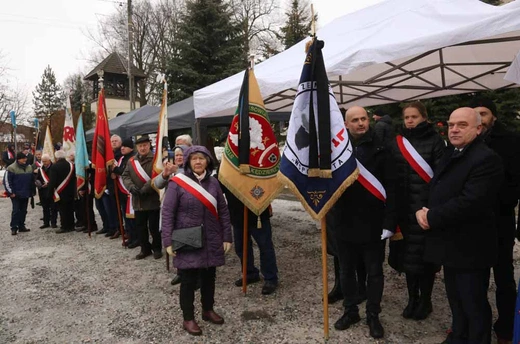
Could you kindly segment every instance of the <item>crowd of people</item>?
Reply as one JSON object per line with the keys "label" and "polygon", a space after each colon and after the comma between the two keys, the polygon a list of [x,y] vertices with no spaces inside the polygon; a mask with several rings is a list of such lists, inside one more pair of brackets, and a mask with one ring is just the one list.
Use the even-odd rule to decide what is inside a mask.
{"label": "crowd of people", "polygon": [[[327,215],[328,251],[334,258],[335,283],[328,296],[330,304],[343,299],[344,313],[333,325],[338,331],[345,330],[361,320],[358,306],[366,300],[366,320],[372,338],[383,338],[384,329],[379,319],[384,285],[383,265],[389,240],[388,264],[406,277],[408,300],[401,314],[404,319],[424,320],[433,312],[432,293],[437,273],[443,268],[446,293],[452,315],[452,323],[445,343],[490,343],[493,328],[499,344],[512,343],[516,296],[513,262],[513,249],[515,241],[515,210],[520,194],[520,147],[517,135],[508,131],[500,121],[495,104],[489,99],[475,98],[469,106],[452,111],[448,121],[448,141],[444,140],[429,122],[425,106],[417,101],[405,105],[402,110],[403,124],[395,133],[391,117],[374,113],[375,129],[371,128],[367,110],[354,105],[345,111],[345,123],[362,176],[344,192]],[[59,217],[61,226],[56,233],[76,231],[89,232],[115,239],[124,234],[123,245],[131,249],[141,247],[135,259],[162,258],[164,249],[173,259],[176,275],[170,283],[180,285],[179,298],[183,316],[183,328],[193,336],[203,333],[195,319],[194,292],[200,288],[203,320],[216,324],[223,324],[225,319],[214,311],[216,268],[224,264],[225,256],[234,243],[236,253],[242,262],[244,205],[215,178],[216,163],[206,147],[193,145],[188,134],[177,137],[172,155],[164,145],[164,171],[152,179],[154,155],[149,137],[145,135],[135,141],[114,135],[111,140],[115,161],[107,178],[107,188],[99,199],[93,196],[93,169],[89,170],[87,181],[81,189],[77,190],[74,169],[74,155],[58,150],[53,164],[49,156],[38,151],[30,157],[30,147],[16,154],[11,146],[2,157],[8,167],[4,179],[5,189],[12,202],[11,234],[29,231],[25,224],[28,200],[37,193],[43,210],[41,229],[57,227]],[[270,222],[272,211],[270,207],[259,218],[261,229],[257,229],[257,217],[249,214],[249,243],[246,280],[238,279],[234,285],[240,286],[264,280],[262,294],[271,295],[278,286],[278,272]],[[492,312],[487,296],[491,267],[496,285],[497,321],[492,325]],[[260,270],[255,266],[251,240],[255,240],[260,251]],[[93,210],[95,206],[102,220],[101,229],[97,226]]]}

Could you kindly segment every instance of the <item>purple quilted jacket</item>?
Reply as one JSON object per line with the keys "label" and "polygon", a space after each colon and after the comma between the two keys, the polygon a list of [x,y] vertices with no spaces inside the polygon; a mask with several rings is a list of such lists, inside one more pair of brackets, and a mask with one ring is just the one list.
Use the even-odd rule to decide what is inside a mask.
{"label": "purple quilted jacket", "polygon": [[[162,237],[163,247],[172,246],[171,240],[175,235],[175,230],[185,228],[197,226],[204,224],[203,241],[203,249],[187,252],[179,252],[174,259],[174,266],[179,269],[205,268],[225,265],[225,260],[223,246],[223,242],[232,242],[231,226],[229,212],[227,205],[218,181],[214,177],[207,175],[199,184],[217,200],[218,212],[218,219],[196,198],[175,182],[170,180],[162,207]],[[196,181],[191,173],[186,174]]]}

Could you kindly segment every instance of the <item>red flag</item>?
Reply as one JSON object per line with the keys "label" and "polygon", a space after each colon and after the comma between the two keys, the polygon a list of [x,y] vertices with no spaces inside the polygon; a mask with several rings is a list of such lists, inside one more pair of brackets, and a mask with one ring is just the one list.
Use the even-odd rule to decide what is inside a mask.
{"label": "red flag", "polygon": [[98,106],[96,118],[96,123],[92,148],[92,163],[95,170],[95,181],[94,186],[96,198],[101,198],[106,188],[106,183],[108,172],[114,161],[114,155],[110,143],[110,137],[105,101],[104,88],[102,88],[99,93],[98,98]]}

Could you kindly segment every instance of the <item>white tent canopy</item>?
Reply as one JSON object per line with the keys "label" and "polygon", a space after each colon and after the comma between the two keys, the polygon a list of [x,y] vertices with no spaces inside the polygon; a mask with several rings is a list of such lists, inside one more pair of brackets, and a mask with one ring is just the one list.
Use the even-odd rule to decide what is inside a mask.
{"label": "white tent canopy", "polygon": [[[504,79],[505,72],[520,49],[520,0],[496,7],[477,0],[388,0],[337,19],[317,32],[317,38],[326,42],[323,51],[326,69],[338,103],[345,107],[355,104],[365,106],[494,89],[517,86]],[[255,73],[268,111],[290,111],[300,76],[305,56],[304,49],[306,41],[302,41],[289,49],[255,66]],[[242,72],[194,92],[195,118],[221,116],[234,114],[243,77]]]}

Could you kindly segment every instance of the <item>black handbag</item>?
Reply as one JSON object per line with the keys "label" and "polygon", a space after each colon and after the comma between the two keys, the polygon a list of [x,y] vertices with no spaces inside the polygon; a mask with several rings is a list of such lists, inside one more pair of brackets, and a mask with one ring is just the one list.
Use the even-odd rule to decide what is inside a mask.
{"label": "black handbag", "polygon": [[203,234],[203,225],[199,226],[179,229],[173,231],[172,236],[172,251],[176,252],[180,252],[193,251],[199,249],[203,247],[202,232]]}

